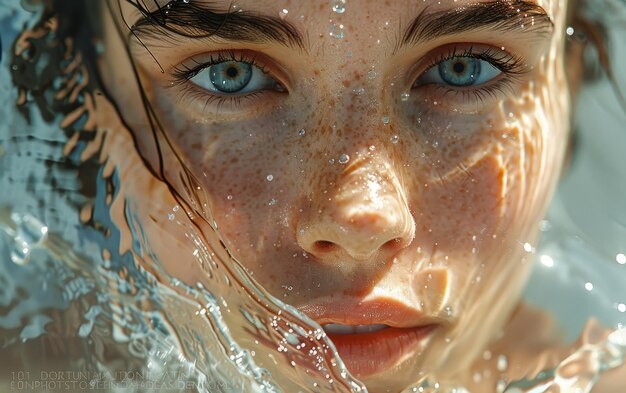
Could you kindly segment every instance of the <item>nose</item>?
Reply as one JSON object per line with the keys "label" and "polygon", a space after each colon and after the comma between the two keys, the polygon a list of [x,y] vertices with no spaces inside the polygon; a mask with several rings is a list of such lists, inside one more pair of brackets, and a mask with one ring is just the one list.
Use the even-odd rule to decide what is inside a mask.
{"label": "nose", "polygon": [[387,165],[361,162],[357,162],[343,172],[334,188],[314,199],[322,202],[313,206],[310,217],[299,223],[296,237],[300,247],[321,261],[382,261],[387,259],[412,242],[415,234],[415,223],[409,209],[406,196],[396,177]]}

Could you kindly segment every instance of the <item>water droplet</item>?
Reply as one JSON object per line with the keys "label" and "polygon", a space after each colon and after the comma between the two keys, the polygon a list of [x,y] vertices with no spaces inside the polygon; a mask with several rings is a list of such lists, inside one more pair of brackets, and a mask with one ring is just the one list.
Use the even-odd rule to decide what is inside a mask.
{"label": "water droplet", "polygon": [[41,244],[47,239],[48,231],[48,227],[33,216],[26,214],[22,215],[17,213],[11,213],[10,218],[13,222],[15,226],[14,230],[6,228],[0,228],[12,238],[14,243],[10,253],[11,259],[14,263],[22,265],[28,263],[30,254],[33,248]]}
{"label": "water droplet", "polygon": [[452,314],[452,308],[450,306],[446,306],[445,309],[445,311],[447,316],[451,316]]}
{"label": "water droplet", "polygon": [[410,96],[410,93],[406,92],[405,92],[401,94],[401,101],[405,102],[409,100]]}
{"label": "water droplet", "polygon": [[501,379],[497,381],[496,392],[497,393],[503,393],[506,387],[506,381],[505,381]]}
{"label": "water droplet", "polygon": [[228,195],[227,198],[227,200],[232,200],[233,198],[233,196],[232,195]]}
{"label": "water droplet", "polygon": [[282,19],[284,19],[286,17],[289,12],[287,9],[282,9],[279,13],[279,17]]}
{"label": "water droplet", "polygon": [[554,262],[553,258],[548,255],[541,255],[540,257],[540,261],[544,266],[548,267],[552,267],[554,266]]}
{"label": "water droplet", "polygon": [[273,198],[268,202],[269,207],[270,206],[274,206],[277,202],[277,200]]}
{"label": "water droplet", "polygon": [[502,372],[506,370],[508,366],[508,360],[506,356],[504,355],[499,355],[497,359],[497,367],[498,371]]}
{"label": "water droplet", "polygon": [[590,282],[586,282],[584,286],[587,291],[592,291],[594,287],[592,283]]}
{"label": "water droplet", "polygon": [[335,163],[335,159],[329,159],[329,161],[328,161],[330,165],[333,165]]}
{"label": "water droplet", "polygon": [[569,25],[566,29],[566,33],[568,36],[572,36],[574,33],[574,28],[570,26]]}
{"label": "water droplet", "polygon": [[174,214],[170,213],[169,215],[168,213],[168,219],[171,221],[173,221],[175,217]]}
{"label": "water droplet", "polygon": [[622,265],[626,264],[626,255],[622,253],[620,253],[616,255],[616,262]]}
{"label": "water droplet", "polygon": [[375,151],[376,148],[375,145],[370,145],[369,148],[370,151]]}
{"label": "water droplet", "polygon": [[187,4],[190,3],[190,0],[183,0],[183,3]]}
{"label": "water droplet", "polygon": [[181,207],[177,205],[175,206],[174,206],[172,210],[174,211],[172,212],[177,212],[180,208]]}
{"label": "water droplet", "polygon": [[388,116],[383,116],[382,119],[383,124],[387,125],[388,124],[390,123],[390,117]]}
{"label": "water droplet", "polygon": [[377,74],[374,70],[368,72],[368,79],[372,80],[376,78]]}
{"label": "water droplet", "polygon": [[434,141],[432,144],[433,149],[434,148],[438,148],[439,147],[439,143],[438,141]]}
{"label": "water droplet", "polygon": [[400,138],[399,137],[398,135],[393,135],[390,139],[390,140],[393,144],[397,144],[398,143]]}
{"label": "water droplet", "polygon": [[533,251],[533,248],[531,244],[527,242],[525,243],[524,243],[523,247],[524,251],[529,252],[529,253]]}
{"label": "water droplet", "polygon": [[341,14],[345,12],[346,8],[346,0],[334,0],[333,3],[332,10],[337,13]]}
{"label": "water droplet", "polygon": [[306,130],[303,128],[299,130],[298,133],[299,136],[304,136],[306,134]]}
{"label": "water droplet", "polygon": [[269,182],[273,181],[274,178],[272,174],[270,174],[266,176],[267,181]]}
{"label": "water droplet", "polygon": [[619,312],[623,312],[622,313],[626,312],[626,305],[622,303],[619,303],[617,307]]}
{"label": "water droplet", "polygon": [[342,154],[339,158],[338,162],[341,164],[345,164],[349,162],[350,158],[349,155],[345,154]]}
{"label": "water droplet", "polygon": [[333,23],[332,23],[329,28],[329,35],[334,38],[341,39],[345,37],[345,33],[344,26],[343,24]]}

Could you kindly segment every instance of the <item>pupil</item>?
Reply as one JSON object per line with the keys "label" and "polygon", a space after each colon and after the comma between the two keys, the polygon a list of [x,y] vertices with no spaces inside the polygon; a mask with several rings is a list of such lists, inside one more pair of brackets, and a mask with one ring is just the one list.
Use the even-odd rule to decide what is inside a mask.
{"label": "pupil", "polygon": [[235,67],[231,67],[226,70],[226,73],[229,78],[233,78],[237,77],[238,73],[238,71]]}
{"label": "pupil", "polygon": [[463,71],[465,70],[465,66],[463,63],[459,62],[458,62],[454,64],[453,67],[454,72],[459,74],[464,72]]}

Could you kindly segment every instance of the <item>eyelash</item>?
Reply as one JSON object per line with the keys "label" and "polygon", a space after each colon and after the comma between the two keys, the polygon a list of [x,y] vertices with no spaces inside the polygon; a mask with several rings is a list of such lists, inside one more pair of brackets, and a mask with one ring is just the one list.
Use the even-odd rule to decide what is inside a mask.
{"label": "eyelash", "polygon": [[491,48],[477,52],[475,52],[472,46],[464,50],[460,50],[456,46],[449,50],[439,55],[428,63],[424,71],[418,78],[418,79],[427,71],[445,61],[458,57],[467,57],[487,61],[502,72],[502,76],[495,81],[482,86],[470,88],[455,88],[440,84],[433,87],[437,89],[443,89],[444,95],[453,94],[457,95],[462,94],[462,99],[469,99],[473,98],[482,103],[487,97],[497,98],[497,92],[503,92],[510,87],[524,75],[531,70],[521,58],[503,51]]}
{"label": "eyelash", "polygon": [[[497,98],[497,92],[502,92],[511,87],[513,83],[530,70],[521,58],[493,48],[475,52],[471,45],[468,49],[460,50],[456,46],[449,50],[442,53],[429,62],[425,72],[445,61],[458,57],[469,57],[486,61],[501,71],[504,76],[493,82],[480,87],[468,88],[455,88],[440,84],[432,87],[438,89],[443,89],[444,95],[453,94],[457,95],[461,94],[463,99],[474,99],[482,103],[488,97]],[[182,91],[182,96],[189,94],[195,98],[205,100],[204,109],[210,104],[215,103],[218,109],[227,104],[237,106],[241,105],[244,100],[257,99],[262,96],[263,92],[254,92],[242,95],[228,96],[209,94],[186,83],[203,70],[213,65],[229,61],[238,61],[256,67],[265,74],[270,73],[265,65],[257,61],[256,57],[244,53],[233,51],[223,51],[215,54],[211,54],[208,60],[202,63],[192,60],[197,65],[191,68],[184,63],[174,67],[172,73],[174,86],[184,86],[186,90]]]}
{"label": "eyelash", "polygon": [[256,67],[266,75],[270,73],[266,66],[258,61],[256,57],[244,53],[233,51],[222,51],[209,56],[208,60],[201,63],[193,59],[189,61],[196,63],[195,67],[190,67],[183,63],[174,67],[171,73],[173,78],[173,86],[183,86],[184,88],[180,98],[190,95],[195,98],[205,101],[204,108],[213,103],[218,109],[227,104],[238,106],[242,104],[243,100],[256,99],[262,96],[262,92],[255,92],[239,95],[229,96],[213,94],[208,94],[198,88],[192,87],[189,81],[199,73],[208,67],[225,62],[231,61],[235,61],[247,64]]}

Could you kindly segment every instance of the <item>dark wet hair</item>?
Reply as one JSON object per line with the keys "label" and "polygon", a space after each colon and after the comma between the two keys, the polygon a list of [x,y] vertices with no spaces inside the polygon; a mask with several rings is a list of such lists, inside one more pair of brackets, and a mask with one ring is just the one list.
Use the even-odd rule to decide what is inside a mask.
{"label": "dark wet hair", "polygon": [[99,2],[91,0],[48,0],[45,11],[50,17],[56,16],[58,21],[57,36],[62,42],[67,38],[73,39],[75,45],[83,55],[85,59],[85,64],[88,68],[96,83],[99,81],[95,60],[98,55],[98,49],[97,40],[102,34],[102,21],[99,14]]}

